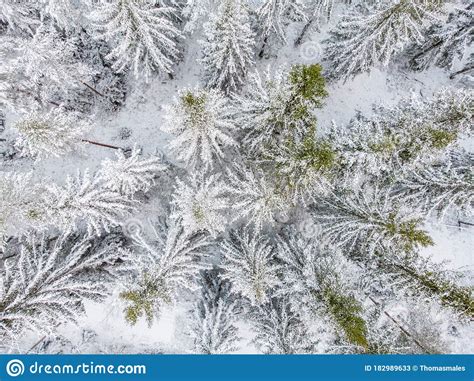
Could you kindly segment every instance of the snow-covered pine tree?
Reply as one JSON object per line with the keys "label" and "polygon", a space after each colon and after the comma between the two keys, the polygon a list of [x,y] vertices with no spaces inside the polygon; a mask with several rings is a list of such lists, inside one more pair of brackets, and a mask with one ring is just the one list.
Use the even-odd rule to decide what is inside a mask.
{"label": "snow-covered pine tree", "polygon": [[85,79],[81,80],[82,87],[81,91],[76,92],[70,97],[66,97],[66,107],[70,107],[87,114],[94,113],[95,109],[104,110],[116,110],[124,103],[127,90],[126,75],[122,73],[117,73],[112,69],[112,62],[104,58],[110,53],[111,49],[104,40],[98,39],[94,39],[90,32],[85,29],[70,29],[66,31],[66,38],[71,41],[74,47],[74,54],[77,59],[90,67],[93,71],[93,75],[88,83]]}
{"label": "snow-covered pine tree", "polygon": [[128,195],[124,195],[108,187],[99,173],[91,174],[87,169],[82,176],[79,172],[76,177],[68,176],[64,185],[52,184],[43,186],[41,196],[41,207],[38,212],[42,221],[49,225],[57,226],[67,232],[72,231],[82,226],[86,227],[89,234],[95,234],[99,235],[104,232],[109,232],[112,226],[118,226],[121,218],[131,212],[135,204]]}
{"label": "snow-covered pine tree", "polygon": [[193,353],[208,354],[221,354],[236,351],[239,338],[238,334],[238,330],[235,324],[239,310],[237,303],[233,301],[230,292],[230,284],[222,280],[219,276],[219,272],[216,267],[212,269],[204,271],[201,280],[201,296],[194,306],[193,313],[193,319],[190,326],[194,347]]}
{"label": "snow-covered pine tree", "polygon": [[311,353],[312,345],[308,329],[301,319],[298,313],[292,307],[288,298],[271,298],[266,304],[255,306],[251,311],[249,315],[252,322],[252,329],[255,331],[256,335],[253,341],[260,350],[266,354],[292,354]]}
{"label": "snow-covered pine tree", "polygon": [[300,33],[295,41],[295,46],[299,46],[303,41],[307,33],[313,28],[319,29],[320,24],[321,20],[328,21],[331,17],[334,5],[335,0],[310,0],[305,3],[306,13],[310,15],[306,17],[306,21]]}
{"label": "snow-covered pine tree", "polygon": [[369,328],[364,319],[362,304],[357,298],[357,284],[358,272],[354,265],[348,262],[339,251],[332,248],[321,248],[313,239],[308,241],[300,236],[292,229],[281,234],[278,245],[277,256],[282,262],[283,287],[279,292],[285,294],[295,303],[294,308],[312,321],[316,318],[327,322],[326,330],[331,326],[333,327],[334,345],[340,337],[344,342],[354,346],[355,351],[371,352],[373,344],[369,342],[367,334]]}
{"label": "snow-covered pine tree", "polygon": [[421,43],[424,39],[423,31],[428,25],[436,20],[435,15],[441,10],[443,3],[439,0],[398,0],[394,2],[382,2],[374,7],[369,14],[355,13],[344,17],[331,32],[331,36],[326,42],[325,59],[329,64],[328,74],[330,78],[346,80],[360,73],[370,71],[372,67],[379,65],[386,66],[392,61],[393,57],[410,43]]}
{"label": "snow-covered pine tree", "polygon": [[107,283],[112,280],[123,262],[128,260],[129,253],[115,244],[110,243],[101,247],[93,247],[89,238],[63,235],[52,239],[44,235],[29,234],[20,241],[19,247],[15,248],[13,243],[7,247],[4,267],[0,272],[0,346],[17,343],[19,338],[29,330],[41,334],[50,333],[61,323],[76,320],[84,311],[84,300],[99,300],[108,294]]}
{"label": "snow-covered pine tree", "polygon": [[87,13],[87,5],[90,5],[91,1],[89,0],[78,2],[71,0],[39,0],[42,5],[42,18],[50,18],[61,28],[65,30],[77,28],[80,24],[80,17],[82,12]]}
{"label": "snow-covered pine tree", "polygon": [[[391,174],[399,165],[401,161],[400,156],[405,150],[406,139],[398,139],[394,131],[378,120],[372,120],[359,113],[346,125],[338,125],[333,123],[328,134],[328,139],[332,144],[336,152],[340,155],[341,165],[347,170],[358,171],[372,175]],[[403,129],[409,134],[411,129]],[[408,158],[407,155],[402,155]]]}
{"label": "snow-covered pine tree", "polygon": [[232,286],[232,292],[240,295],[249,300],[252,305],[258,305],[268,301],[273,289],[278,283],[277,273],[278,267],[273,260],[273,248],[266,238],[257,236],[255,233],[252,234],[249,229],[238,231],[232,231],[228,239],[221,243],[221,251],[223,256],[222,267],[224,271],[222,278],[230,281]]}
{"label": "snow-covered pine tree", "polygon": [[454,9],[449,15],[448,19],[435,23],[427,32],[427,37],[423,43],[412,48],[413,53],[410,63],[412,67],[419,70],[425,69],[431,65],[435,65],[449,70],[452,69],[456,59],[462,60],[464,55],[474,38],[474,4],[470,3],[466,3],[463,7]]}
{"label": "snow-covered pine tree", "polygon": [[400,190],[406,198],[407,204],[419,207],[427,214],[435,214],[442,218],[450,211],[457,211],[469,215],[474,214],[474,154],[462,150],[457,150],[449,153],[445,159],[409,172],[407,176],[400,182]]}
{"label": "snow-covered pine tree", "polygon": [[15,146],[20,150],[22,155],[39,159],[51,157],[59,157],[77,150],[86,132],[90,131],[90,126],[86,121],[79,119],[77,114],[69,113],[61,108],[55,108],[47,113],[31,113],[25,116],[15,123],[14,127],[18,132],[19,135],[15,142]]}
{"label": "snow-covered pine tree", "polygon": [[387,247],[407,252],[411,252],[417,248],[433,245],[432,239],[421,227],[422,219],[420,214],[403,205],[390,189],[374,186],[366,182],[352,189],[344,187],[337,187],[324,195],[316,196],[315,201],[311,208],[315,219],[323,226],[322,235],[332,244],[350,252],[356,248],[365,248],[369,256],[378,250],[383,250]]}
{"label": "snow-covered pine tree", "polygon": [[141,149],[134,147],[127,157],[121,149],[116,154],[116,160],[105,159],[101,164],[100,174],[102,177],[106,187],[121,194],[128,196],[132,196],[139,191],[146,192],[154,185],[154,181],[158,173],[166,169],[166,165],[164,165],[159,157],[154,157],[144,158],[140,157],[141,153]]}
{"label": "snow-covered pine tree", "polygon": [[321,73],[321,65],[295,65],[288,72],[281,69],[272,77],[268,69],[263,79],[257,71],[250,76],[249,85],[245,93],[241,95],[236,95],[234,99],[235,105],[236,124],[240,125],[246,133],[243,142],[246,148],[246,152],[253,154],[261,154],[263,149],[277,142],[284,142],[288,139],[297,139],[306,135],[315,125],[315,118],[311,110],[322,106],[322,101],[327,95],[324,78]]}
{"label": "snow-covered pine tree", "polygon": [[387,124],[391,124],[395,128],[405,127],[407,129],[420,123],[417,133],[421,134],[427,145],[436,148],[443,148],[448,146],[452,142],[461,137],[474,133],[474,128],[471,122],[474,111],[474,90],[467,88],[442,88],[434,93],[432,97],[424,98],[415,93],[410,96],[403,99],[394,107],[382,107],[378,110],[378,118]]}
{"label": "snow-covered pine tree", "polygon": [[38,7],[34,3],[28,2],[23,2],[15,0],[0,0],[0,24],[5,24],[7,28],[14,31],[18,30],[22,30],[28,33],[33,34],[35,28],[40,24]]}
{"label": "snow-covered pine tree", "polygon": [[224,93],[229,94],[238,90],[244,85],[248,70],[253,65],[254,47],[254,35],[251,29],[249,19],[247,7],[243,0],[223,0],[219,6],[217,13],[212,15],[210,21],[205,24],[205,34],[206,40],[201,42],[202,48],[202,57],[201,62],[204,66],[204,80],[207,87],[221,89]]}
{"label": "snow-covered pine tree", "polygon": [[471,287],[461,285],[467,280],[462,279],[461,273],[446,269],[446,264],[433,262],[432,258],[427,258],[414,251],[408,254],[390,248],[376,252],[369,260],[362,251],[352,257],[364,266],[367,271],[366,276],[382,281],[386,289],[392,287],[394,297],[404,294],[410,297],[417,297],[421,295],[438,303],[443,306],[448,307],[460,316],[465,316],[472,320],[474,316],[474,296]]}
{"label": "snow-covered pine tree", "polygon": [[32,173],[8,172],[0,171],[0,248],[4,243],[4,238],[24,231],[26,223],[30,218],[34,220],[36,213],[34,212],[36,208],[35,204],[38,197],[37,188],[31,182]]}
{"label": "snow-covered pine tree", "polygon": [[307,199],[316,193],[325,192],[326,187],[331,177],[338,168],[338,155],[334,148],[329,140],[316,137],[316,131],[310,128],[308,132],[302,139],[295,140],[289,139],[284,143],[269,150],[266,154],[266,159],[274,165],[274,171],[276,178],[277,189],[285,195],[287,199],[296,205],[301,202],[306,205]]}
{"label": "snow-covered pine tree", "polygon": [[407,330],[409,336],[396,327],[390,319],[383,312],[377,323],[382,332],[386,331],[389,335],[385,336],[386,340],[390,345],[385,353],[422,354],[464,353],[464,350],[456,345],[456,337],[468,335],[466,330],[469,330],[469,324],[464,323],[450,311],[440,306],[436,303],[427,303],[425,298],[421,297],[403,298],[399,296],[393,299],[384,309],[390,316],[394,315],[397,320],[403,323]]}
{"label": "snow-covered pine tree", "polygon": [[330,142],[316,138],[316,119],[312,112],[314,108],[321,107],[323,98],[327,95],[325,88],[325,81],[321,74],[321,67],[317,65],[294,65],[286,75],[279,71],[273,80],[269,78],[263,84],[258,73],[254,76],[254,82],[245,95],[236,97],[236,113],[237,123],[242,126],[246,134],[243,139],[246,152],[242,153],[257,161],[274,180],[276,191],[290,202],[300,201],[309,190],[314,190],[318,184],[324,182],[324,176],[335,166],[336,156]]}
{"label": "snow-covered pine tree", "polygon": [[249,225],[252,223],[257,231],[260,231],[266,223],[270,225],[274,223],[277,215],[283,216],[287,216],[288,207],[286,199],[265,174],[262,170],[242,169],[236,169],[228,170],[229,190],[232,196],[232,206],[237,219],[241,218],[247,220]]}
{"label": "snow-covered pine tree", "polygon": [[262,58],[269,43],[271,38],[275,38],[281,42],[286,42],[286,28],[289,22],[295,20],[300,20],[305,18],[304,4],[299,0],[264,0],[256,11],[258,26],[258,36],[262,45],[259,53],[259,57]]}
{"label": "snow-covered pine tree", "polygon": [[215,0],[186,0],[182,10],[182,14],[185,20],[184,31],[185,32],[190,34],[196,31],[202,24],[205,17],[209,15],[215,4]]}
{"label": "snow-covered pine tree", "polygon": [[193,174],[188,181],[177,180],[175,191],[172,202],[174,209],[173,217],[182,219],[182,225],[188,234],[207,231],[214,236],[226,229],[227,221],[226,211],[229,207],[229,201],[226,194],[227,188],[221,180],[218,174],[211,175],[205,178],[201,175]]}
{"label": "snow-covered pine tree", "polygon": [[206,248],[210,242],[207,236],[203,234],[187,234],[179,219],[172,217],[167,221],[159,221],[154,228],[155,237],[152,242],[141,234],[134,235],[135,243],[144,254],[138,260],[136,273],[131,278],[126,290],[119,295],[127,304],[125,311],[125,319],[133,326],[143,315],[150,326],[159,314],[164,305],[174,303],[179,292],[185,289],[196,289],[194,282],[200,271],[206,266],[198,261],[205,255]]}
{"label": "snow-covered pine tree", "polygon": [[42,25],[35,30],[34,36],[5,36],[0,39],[0,54],[7,59],[0,61],[0,101],[16,111],[23,109],[27,112],[40,108],[47,109],[52,105],[57,106],[61,103],[64,97],[69,96],[84,86],[82,82],[88,82],[94,75],[93,70],[86,64],[76,59],[74,40],[62,38],[58,31],[50,26]]}
{"label": "snow-covered pine tree", "polygon": [[[428,304],[426,296],[422,294],[411,297],[406,297],[398,290],[396,294],[387,295],[383,286],[377,289],[378,297],[382,291],[384,295],[377,301],[371,298],[377,304],[367,305],[368,317],[366,321],[370,327],[369,334],[369,341],[379,344],[375,348],[377,354],[433,354],[452,353],[456,351],[452,346],[454,337],[464,331],[467,327],[453,312],[441,306],[432,300]],[[386,282],[387,278],[382,278],[381,282]]]}
{"label": "snow-covered pine tree", "polygon": [[228,100],[218,91],[214,89],[203,90],[199,89],[185,89],[180,91],[178,97],[173,104],[167,107],[165,113],[166,124],[161,128],[174,136],[168,147],[176,154],[178,159],[184,161],[189,168],[198,168],[211,169],[216,162],[222,161],[225,155],[225,149],[235,146],[235,142],[230,133],[236,128],[233,120],[228,110]]}
{"label": "snow-covered pine tree", "polygon": [[423,98],[418,95],[403,99],[394,107],[376,106],[376,114],[369,119],[360,115],[347,126],[342,127],[334,126],[329,138],[337,152],[341,155],[343,164],[347,168],[355,166],[369,173],[392,173],[398,167],[412,166],[428,159],[435,158],[456,144],[460,138],[472,134],[472,118],[474,106],[474,91],[467,89],[441,89],[431,98]]}
{"label": "snow-covered pine tree", "polygon": [[177,42],[181,34],[172,21],[176,9],[170,6],[165,7],[157,6],[155,0],[115,0],[107,2],[103,2],[92,10],[90,17],[97,30],[97,38],[103,38],[109,42],[113,48],[107,58],[115,61],[112,68],[121,73],[130,67],[136,77],[143,75],[146,79],[154,72],[160,72],[171,74],[179,53]]}

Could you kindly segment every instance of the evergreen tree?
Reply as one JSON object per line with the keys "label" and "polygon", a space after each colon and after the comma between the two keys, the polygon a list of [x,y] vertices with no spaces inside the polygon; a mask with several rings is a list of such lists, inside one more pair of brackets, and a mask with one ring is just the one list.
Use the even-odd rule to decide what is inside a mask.
{"label": "evergreen tree", "polygon": [[286,215],[288,207],[285,203],[285,198],[262,171],[253,171],[249,169],[240,170],[236,169],[228,171],[229,186],[232,198],[232,208],[236,214],[236,218],[241,218],[248,221],[249,225],[251,222],[259,232],[264,225],[274,223],[277,214]]}
{"label": "evergreen tree", "polygon": [[90,0],[84,1],[85,4],[78,3],[72,0],[40,0],[41,4],[43,2],[42,13],[53,19],[56,24],[60,27],[64,29],[72,29],[76,28],[79,23],[80,14],[87,11],[87,6],[90,2]]}
{"label": "evergreen tree", "polygon": [[132,211],[135,203],[128,197],[107,187],[99,173],[91,175],[88,170],[82,176],[79,172],[76,177],[68,176],[63,186],[56,184],[45,185],[41,197],[41,207],[38,213],[41,220],[68,231],[73,231],[83,224],[85,225],[89,234],[95,234],[99,235],[104,232],[109,232],[112,227],[118,225],[121,218]]}
{"label": "evergreen tree", "polygon": [[202,42],[203,52],[203,57],[201,62],[204,66],[204,79],[207,87],[220,89],[227,94],[237,91],[244,85],[248,70],[253,63],[254,36],[250,26],[246,5],[240,0],[225,0],[220,4],[217,14],[213,15],[208,23],[205,24],[206,40]]}
{"label": "evergreen tree", "polygon": [[[163,168],[156,159],[137,160],[137,150],[130,159],[119,158],[116,171],[118,178],[112,182],[109,175],[105,175],[104,170],[112,164],[106,159],[104,168],[91,175],[87,169],[82,176],[79,172],[76,177],[68,176],[64,185],[43,182],[34,184],[31,180],[32,173],[20,174],[0,172],[0,193],[3,202],[0,202],[0,238],[8,235],[19,236],[26,228],[43,229],[47,227],[55,227],[68,233],[85,227],[89,234],[95,234],[99,235],[104,232],[109,232],[111,228],[119,225],[121,219],[133,211],[137,203],[133,196],[138,191],[145,191],[149,189],[152,173]],[[146,169],[146,172],[134,172],[137,168]],[[127,160],[131,160],[134,165],[128,165]],[[122,165],[126,166],[117,172]]]}
{"label": "evergreen tree", "polygon": [[417,69],[425,69],[433,64],[440,67],[448,69],[452,69],[456,59],[462,60],[467,50],[472,43],[474,31],[474,4],[469,4],[461,8],[454,9],[449,15],[447,21],[443,20],[436,23],[427,31],[427,37],[423,43],[412,48],[411,66]]}
{"label": "evergreen tree", "polygon": [[192,33],[196,31],[202,24],[205,17],[210,13],[214,6],[215,0],[186,0],[183,5],[182,14],[186,21],[183,29],[187,33]]}
{"label": "evergreen tree", "polygon": [[116,155],[118,159],[114,160],[107,159],[102,162],[102,167],[100,173],[108,188],[121,194],[131,196],[140,191],[147,192],[154,184],[155,177],[160,172],[167,168],[158,157],[140,158],[141,150],[135,146],[128,157],[120,149]]}
{"label": "evergreen tree", "polygon": [[0,171],[0,249],[3,245],[4,238],[24,231],[26,225],[30,218],[34,218],[36,205],[36,201],[38,197],[37,188],[32,185],[32,173],[8,172]]}
{"label": "evergreen tree", "polygon": [[327,44],[325,55],[326,61],[331,63],[328,71],[331,78],[342,79],[346,80],[362,72],[369,72],[375,65],[387,66],[392,60],[394,56],[410,43],[417,42],[421,43],[424,39],[423,31],[429,24],[435,20],[435,14],[440,11],[442,4],[439,0],[399,0],[395,2],[381,2],[370,14],[354,14],[344,17],[332,32]]}
{"label": "evergreen tree", "polygon": [[316,132],[311,129],[303,139],[289,139],[282,144],[268,151],[266,160],[272,163],[275,167],[274,172],[276,176],[276,186],[279,191],[284,193],[287,199],[296,205],[300,202],[307,203],[307,199],[316,193],[324,192],[333,173],[337,169],[338,163],[338,155],[330,141],[316,137]]}
{"label": "evergreen tree", "polygon": [[298,0],[294,1],[288,0],[266,0],[257,8],[258,35],[261,41],[262,45],[259,55],[260,58],[262,58],[266,47],[270,39],[274,37],[280,41],[286,42],[286,25],[292,20],[305,19],[304,6],[302,2]]}
{"label": "evergreen tree", "polygon": [[219,278],[217,268],[203,272],[201,282],[201,295],[194,307],[193,320],[191,326],[191,335],[194,340],[194,353],[209,354],[221,354],[231,352],[236,349],[236,345],[239,339],[238,334],[238,330],[235,325],[238,309],[236,301],[232,301],[230,294],[230,284]]}
{"label": "evergreen tree", "polygon": [[235,97],[236,123],[242,127],[246,133],[243,142],[248,151],[254,154],[271,145],[291,138],[295,139],[306,135],[315,125],[315,118],[312,113],[313,108],[322,107],[322,101],[327,95],[324,78],[321,74],[321,67],[317,65],[294,65],[289,72],[277,71],[272,79],[268,70],[263,80],[258,71],[250,76],[250,81],[247,92]]}
{"label": "evergreen tree", "polygon": [[269,354],[286,354],[307,353],[311,352],[312,344],[308,336],[308,330],[297,312],[293,310],[289,301],[287,298],[271,298],[268,303],[258,306],[252,309],[250,316],[253,325],[252,327],[256,334],[254,341],[259,349],[264,353]]}
{"label": "evergreen tree", "polygon": [[54,28],[43,25],[37,28],[33,36],[8,36],[0,38],[0,54],[7,58],[0,63],[0,101],[15,110],[24,110],[28,112],[39,108],[48,109],[51,105],[58,106],[64,98],[76,93],[78,89],[83,87],[82,82],[87,82],[93,77],[93,71],[89,65],[77,60],[73,41],[69,39],[64,39]]}
{"label": "evergreen tree", "polygon": [[360,116],[351,122],[349,126],[339,127],[335,126],[329,135],[337,152],[341,155],[343,164],[346,168],[357,167],[371,174],[383,172],[390,173],[401,167],[411,167],[429,159],[435,158],[457,143],[459,139],[472,134],[471,122],[473,106],[473,94],[472,90],[458,89],[454,90],[442,89],[431,98],[425,99],[417,95],[402,100],[394,107],[377,106],[375,115],[369,119]]}
{"label": "evergreen tree", "polygon": [[78,144],[80,144],[84,135],[90,128],[88,123],[80,119],[74,114],[65,112],[62,108],[56,108],[45,114],[30,113],[15,123],[15,128],[19,134],[14,145],[21,151],[22,155],[28,156],[39,159],[50,157],[58,157],[65,155],[78,149]]}
{"label": "evergreen tree", "polygon": [[315,202],[312,207],[315,219],[323,225],[323,235],[333,244],[350,251],[357,247],[366,247],[369,255],[378,250],[383,250],[386,246],[409,252],[417,248],[433,245],[433,241],[427,233],[419,227],[422,222],[420,215],[403,206],[393,194],[390,189],[380,189],[366,183],[353,189],[336,188],[326,194],[315,198]]}
{"label": "evergreen tree", "polygon": [[113,48],[107,58],[114,61],[113,68],[120,73],[131,67],[135,76],[143,75],[146,79],[155,71],[171,74],[173,65],[177,60],[179,51],[177,45],[177,39],[181,37],[179,30],[173,25],[172,19],[177,9],[170,7],[156,6],[155,1],[149,0],[115,0],[98,5],[91,13],[90,17],[97,29],[97,36],[110,42]]}
{"label": "evergreen tree", "polygon": [[[51,332],[60,324],[67,321],[76,321],[79,315],[84,313],[84,300],[99,300],[108,294],[107,282],[112,280],[117,270],[113,269],[126,260],[129,254],[114,244],[95,249],[88,238],[75,237],[63,235],[52,240],[45,236],[28,235],[21,241],[17,252],[14,246],[7,246],[7,258],[11,254],[5,262],[5,268],[1,271],[0,294],[0,333],[1,343],[15,342],[28,331],[32,330],[41,334]],[[101,279],[93,277],[99,275]]]}
{"label": "evergreen tree", "polygon": [[309,9],[309,14],[303,27],[300,33],[295,41],[295,46],[299,46],[303,41],[308,31],[315,27],[319,29],[320,24],[321,20],[329,21],[331,17],[334,5],[334,0],[308,0],[305,8]]}
{"label": "evergreen tree", "polygon": [[410,171],[406,178],[402,180],[400,185],[401,191],[406,197],[406,203],[412,205],[418,205],[421,209],[427,213],[435,213],[442,218],[451,210],[457,210],[465,213],[469,215],[473,213],[474,209],[474,155],[462,150],[450,152],[446,159],[421,168],[416,170]]}
{"label": "evergreen tree", "polygon": [[459,285],[460,281],[459,277],[455,272],[446,270],[445,266],[423,257],[418,253],[412,253],[408,255],[390,249],[378,253],[366,266],[372,271],[383,274],[385,284],[395,287],[395,295],[400,295],[400,293],[404,293],[410,297],[415,296],[424,295],[429,299],[437,301],[443,306],[451,308],[453,311],[470,319],[474,318],[474,298],[472,290],[470,287]]}
{"label": "evergreen tree", "polygon": [[267,240],[251,234],[247,229],[239,232],[231,232],[230,238],[222,243],[221,247],[223,258],[222,267],[224,271],[222,278],[230,281],[232,285],[232,291],[249,300],[252,305],[258,305],[267,302],[272,289],[277,285],[278,281],[276,274],[278,267],[272,260],[273,254],[273,249]]}
{"label": "evergreen tree", "polygon": [[144,254],[136,265],[136,270],[125,290],[119,295],[127,304],[125,311],[125,319],[132,325],[136,324],[139,318],[144,316],[151,327],[155,317],[159,315],[164,305],[173,303],[176,299],[179,292],[184,289],[194,289],[194,280],[204,266],[199,263],[199,258],[205,254],[205,249],[209,245],[209,241],[205,235],[199,234],[189,234],[185,232],[179,219],[172,217],[167,221],[158,221],[154,230],[155,234],[154,242],[150,242],[141,234],[135,235],[135,242]]}
{"label": "evergreen tree", "polygon": [[0,24],[6,24],[7,28],[13,30],[23,30],[32,34],[36,26],[39,26],[38,8],[31,6],[35,4],[21,2],[14,0],[0,0]]}
{"label": "evergreen tree", "polygon": [[215,236],[220,232],[225,231],[227,220],[225,211],[229,206],[228,200],[226,194],[226,188],[220,179],[220,175],[212,175],[207,178],[204,178],[195,174],[186,182],[178,180],[173,197],[172,204],[175,207],[174,216],[181,219],[185,230],[189,233],[201,232],[206,231]]}
{"label": "evergreen tree", "polygon": [[356,284],[357,272],[351,264],[337,251],[328,251],[321,248],[312,240],[308,241],[301,238],[293,231],[289,231],[280,238],[277,254],[283,263],[282,268],[283,281],[285,286],[282,292],[289,295],[296,304],[294,308],[299,311],[305,311],[312,321],[316,317],[325,321],[334,327],[336,335],[342,337],[344,341],[365,352],[370,351],[371,345],[367,337],[368,328],[364,319],[362,304],[358,301]]}
{"label": "evergreen tree", "polygon": [[222,161],[225,155],[224,148],[229,148],[236,145],[231,133],[236,127],[227,109],[228,102],[221,93],[214,89],[204,90],[197,89],[193,90],[180,90],[178,97],[173,105],[167,107],[165,112],[166,124],[162,129],[174,136],[168,147],[176,154],[178,159],[185,161],[186,165],[193,169],[201,167],[208,169],[214,166],[216,162]]}

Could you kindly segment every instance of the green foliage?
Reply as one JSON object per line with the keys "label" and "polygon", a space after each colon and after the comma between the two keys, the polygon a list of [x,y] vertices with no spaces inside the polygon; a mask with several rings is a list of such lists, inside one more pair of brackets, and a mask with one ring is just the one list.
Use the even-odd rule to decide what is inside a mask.
{"label": "green foliage", "polygon": [[328,96],[328,94],[325,88],[326,81],[322,74],[322,67],[318,64],[313,64],[311,65],[294,65],[289,73],[289,81],[291,85],[294,96],[300,97],[305,100],[310,102],[313,107],[322,107],[322,99]]}
{"label": "green foliage", "polygon": [[26,215],[27,219],[34,221],[39,221],[44,215],[44,214],[41,210],[37,209],[29,209],[28,211],[27,209]]}
{"label": "green foliage", "polygon": [[[409,162],[428,150],[435,151],[443,150],[456,141],[458,135],[456,131],[440,128],[429,127],[417,128],[412,127],[408,129],[403,125],[401,130],[395,133],[390,129],[386,130],[378,140],[370,141],[368,145],[369,149],[375,154],[389,158],[396,154],[402,162]],[[370,140],[372,137],[365,137]]]}
{"label": "green foliage", "polygon": [[457,285],[453,281],[442,276],[442,274],[434,269],[420,269],[413,265],[405,263],[406,264],[394,264],[393,266],[416,282],[418,288],[431,295],[436,295],[439,299],[442,305],[452,308],[470,319],[474,319],[474,299],[472,294],[472,290],[468,287],[462,287]]}
{"label": "green foliage", "polygon": [[205,91],[198,91],[195,95],[192,91],[188,91],[180,97],[182,107],[182,111],[185,115],[187,126],[193,128],[201,128],[206,122],[206,107],[207,97]]}
{"label": "green foliage", "polygon": [[362,311],[362,307],[358,301],[352,296],[348,295],[344,295],[330,287],[326,287],[323,292],[323,298],[330,314],[334,320],[344,333],[347,340],[351,343],[361,347],[365,350],[369,350],[369,344],[367,338],[367,329],[365,321],[360,315]]}
{"label": "green foliage", "polygon": [[301,141],[296,142],[292,139],[288,139],[285,144],[271,152],[267,159],[274,167],[276,187],[280,192],[292,198],[300,196],[311,190],[319,178],[328,177],[337,165],[337,154],[330,142],[325,140],[319,139],[316,136],[313,128],[309,134]]}
{"label": "green foliage", "polygon": [[434,243],[430,236],[423,230],[417,229],[421,221],[420,219],[413,219],[406,221],[397,221],[396,213],[391,213],[389,217],[389,221],[384,226],[388,232],[392,236],[397,236],[401,239],[402,245],[405,251],[409,252],[413,251],[416,247],[420,246],[425,247],[433,245]]}
{"label": "green foliage", "polygon": [[138,284],[134,289],[122,292],[120,298],[130,303],[125,309],[125,318],[131,325],[135,325],[140,317],[145,316],[148,325],[151,326],[154,317],[159,305],[162,303],[171,303],[171,299],[169,293],[160,280],[153,277],[149,273],[144,273]]}
{"label": "green foliage", "polygon": [[372,152],[378,154],[391,156],[390,155],[397,151],[397,140],[393,134],[387,134],[383,136],[383,137],[380,141],[372,142],[369,143],[369,147]]}
{"label": "green foliage", "polygon": [[197,95],[193,94],[191,91],[187,91],[181,98],[181,100],[183,104],[186,108],[191,110],[196,109],[201,109],[204,104],[205,104],[206,100],[205,94],[204,93]]}
{"label": "green foliage", "polygon": [[440,151],[446,148],[457,140],[458,136],[457,132],[450,129],[429,127],[425,128],[410,128],[410,132],[405,132],[406,136],[399,139],[399,157],[404,161],[409,161],[414,159],[420,155],[423,151]]}
{"label": "green foliage", "polygon": [[314,108],[318,108],[322,106],[322,101],[328,94],[325,88],[325,80],[322,74],[322,69],[320,65],[315,64],[313,65],[294,65],[288,75],[288,79],[290,86],[290,96],[285,108],[285,114],[289,115],[290,125],[300,122],[306,124],[309,129],[314,128],[316,123],[315,117],[310,113]]}
{"label": "green foliage", "polygon": [[441,149],[445,148],[452,143],[457,140],[457,133],[454,131],[448,131],[440,129],[429,128],[426,133],[427,137],[427,141],[430,146],[435,149]]}
{"label": "green foliage", "polygon": [[316,139],[313,134],[306,137],[300,145],[296,147],[295,154],[295,160],[301,162],[305,162],[306,166],[317,171],[323,171],[332,168],[335,164],[336,154],[333,148],[329,142]]}

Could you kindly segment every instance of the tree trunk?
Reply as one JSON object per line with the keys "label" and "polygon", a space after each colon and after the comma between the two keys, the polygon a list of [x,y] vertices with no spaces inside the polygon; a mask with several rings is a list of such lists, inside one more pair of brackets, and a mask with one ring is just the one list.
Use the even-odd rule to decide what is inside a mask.
{"label": "tree trunk", "polygon": [[460,225],[474,226],[474,223],[462,221],[463,220],[458,220],[458,224],[460,228],[462,226]]}
{"label": "tree trunk", "polygon": [[463,73],[468,72],[474,69],[474,64],[471,64],[460,70],[451,74],[449,77],[450,79],[454,79],[454,77],[458,75]]}
{"label": "tree trunk", "polygon": [[265,49],[267,44],[268,38],[268,36],[264,38],[262,46],[260,51],[258,55],[259,58],[262,59],[264,54]]}
{"label": "tree trunk", "polygon": [[307,32],[312,25],[314,21],[314,16],[310,18],[303,28],[300,34],[296,40],[295,41],[294,45],[295,47],[299,46],[302,42]]}
{"label": "tree trunk", "polygon": [[87,143],[95,145],[112,149],[119,150],[123,148],[119,147],[102,143],[97,142],[85,139],[82,139],[82,141]]}
{"label": "tree trunk", "polygon": [[[417,339],[394,318],[386,311],[384,310],[383,312],[400,330],[408,337],[419,347],[426,353],[429,354],[435,354],[431,351],[424,347]],[[370,296],[367,297],[374,303],[374,304],[378,306],[380,305],[375,299]]]}

